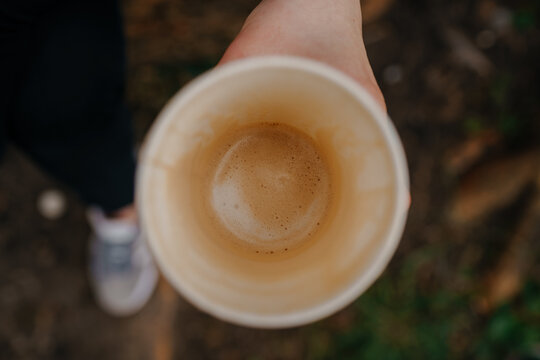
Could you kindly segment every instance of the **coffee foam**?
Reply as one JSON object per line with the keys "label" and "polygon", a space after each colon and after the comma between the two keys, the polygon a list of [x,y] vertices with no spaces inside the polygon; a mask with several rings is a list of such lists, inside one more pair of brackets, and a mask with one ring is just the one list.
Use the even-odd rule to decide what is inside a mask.
{"label": "coffee foam", "polygon": [[313,235],[325,217],[331,198],[331,184],[329,170],[313,139],[290,126],[274,123],[261,123],[234,130],[220,137],[211,148],[214,154],[207,170],[210,180],[206,187],[209,209],[213,212],[215,220],[213,225],[217,227],[223,235],[239,245],[246,246],[257,252],[270,253],[286,251],[298,246]]}

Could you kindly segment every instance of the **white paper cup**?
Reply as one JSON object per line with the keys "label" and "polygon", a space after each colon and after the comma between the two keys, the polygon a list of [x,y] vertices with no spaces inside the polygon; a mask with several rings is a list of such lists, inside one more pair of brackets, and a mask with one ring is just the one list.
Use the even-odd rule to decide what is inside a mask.
{"label": "white paper cup", "polygon": [[[326,317],[352,302],[372,284],[385,268],[400,241],[409,205],[408,173],[402,145],[392,123],[370,95],[355,81],[333,68],[311,60],[291,57],[272,56],[246,59],[227,64],[202,75],[175,95],[160,114],[146,140],[137,176],[137,204],[151,249],[162,272],[178,291],[195,306],[221,319],[246,326],[265,328],[281,328],[301,325]],[[263,121],[283,122],[309,135],[316,141],[324,141],[333,148],[329,163],[340,176],[326,223],[309,244],[284,256],[252,256],[221,245],[212,235],[195,206],[199,195],[195,189],[200,181],[198,154],[215,136],[214,129],[218,126],[242,126]]]}

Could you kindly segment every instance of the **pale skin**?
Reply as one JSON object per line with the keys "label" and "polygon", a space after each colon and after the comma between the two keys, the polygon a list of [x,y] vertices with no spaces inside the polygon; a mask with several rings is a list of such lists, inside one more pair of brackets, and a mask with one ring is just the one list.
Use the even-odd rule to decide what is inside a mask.
{"label": "pale skin", "polygon": [[[362,22],[360,0],[263,0],[247,18],[240,32],[227,49],[217,66],[242,58],[267,55],[291,55],[309,58],[325,63],[349,75],[370,93],[385,112],[386,110],[384,98],[376,81],[367,56],[362,36]],[[135,206],[131,205],[110,214],[111,218],[136,220]]]}
{"label": "pale skin", "polygon": [[239,34],[226,51],[219,64],[247,57],[279,54],[306,57],[320,61],[338,69],[353,77],[357,81],[369,92],[385,111],[386,109],[384,98],[377,84],[367,56],[362,36],[362,22],[360,0],[263,0],[257,8],[247,18]]}

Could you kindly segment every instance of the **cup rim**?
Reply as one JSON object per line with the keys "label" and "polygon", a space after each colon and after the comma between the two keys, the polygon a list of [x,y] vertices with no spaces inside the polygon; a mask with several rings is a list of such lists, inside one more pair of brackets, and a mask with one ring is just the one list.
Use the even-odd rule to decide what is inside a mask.
{"label": "cup rim", "polygon": [[[197,308],[218,318],[235,324],[257,328],[288,328],[307,324],[325,318],[350,304],[371,286],[384,270],[392,257],[400,241],[405,225],[410,202],[409,189],[409,178],[406,158],[402,144],[395,128],[389,117],[364,88],[349,76],[334,68],[314,60],[293,56],[273,55],[247,58],[231,62],[210,70],[196,78],[173,96],[158,115],[146,137],[140,153],[139,164],[136,175],[136,204],[143,230],[146,234],[147,242],[162,273],[181,295]],[[372,117],[382,135],[391,155],[391,162],[395,176],[394,187],[395,195],[391,219],[383,245],[377,253],[371,266],[348,287],[325,302],[301,311],[279,315],[245,313],[213,302],[184,285],[180,277],[174,276],[168,266],[164,255],[164,251],[157,241],[151,241],[143,203],[145,187],[145,181],[152,169],[148,162],[156,151],[160,138],[175,119],[174,115],[197,95],[216,82],[243,72],[247,72],[263,68],[283,68],[299,70],[321,76],[344,89],[358,101]]]}

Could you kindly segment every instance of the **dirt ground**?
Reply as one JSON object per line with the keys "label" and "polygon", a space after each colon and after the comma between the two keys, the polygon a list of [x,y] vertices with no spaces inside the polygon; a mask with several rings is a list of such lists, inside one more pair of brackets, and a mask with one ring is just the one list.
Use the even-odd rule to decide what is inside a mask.
{"label": "dirt ground", "polygon": [[[374,286],[354,303],[325,320],[304,327],[275,331],[254,330],[224,323],[196,310],[162,281],[152,301],[138,316],[119,320],[102,313],[94,303],[86,275],[86,243],[89,233],[83,206],[74,193],[39,170],[17,150],[10,147],[0,167],[0,359],[331,359],[540,359],[540,2],[533,0],[502,1],[366,0],[364,35],[370,59],[388,105],[389,113],[404,143],[410,168],[412,205],[403,240],[388,269]],[[126,0],[124,4],[129,63],[127,94],[139,142],[166,101],[189,80],[215,65],[257,0],[205,1],[171,0]],[[58,188],[66,199],[66,211],[56,220],[44,218],[36,206],[42,192]]]}

